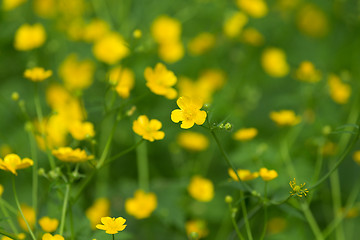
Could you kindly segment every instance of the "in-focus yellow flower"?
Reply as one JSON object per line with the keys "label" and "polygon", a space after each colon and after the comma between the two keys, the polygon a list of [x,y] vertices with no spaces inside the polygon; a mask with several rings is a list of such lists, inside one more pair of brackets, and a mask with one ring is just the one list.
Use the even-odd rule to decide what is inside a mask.
{"label": "in-focus yellow flower", "polygon": [[64,236],[63,238],[62,236],[57,234],[55,235],[54,236],[49,233],[45,233],[42,237],[42,240],[64,240]]}
{"label": "in-focus yellow flower", "polygon": [[173,41],[173,42],[169,42],[163,43],[159,45],[158,53],[160,58],[164,61],[170,64],[178,61],[183,58],[184,54],[184,47],[181,41]]}
{"label": "in-focus yellow flower", "polygon": [[307,190],[309,189],[304,188],[305,184],[305,183],[298,185],[296,184],[296,180],[294,177],[294,180],[289,182],[290,188],[291,186],[292,191],[290,191],[291,196],[295,195],[299,197],[304,197],[302,196],[306,197],[309,191]]}
{"label": "in-focus yellow flower", "polygon": [[53,75],[51,70],[45,70],[44,68],[36,67],[35,67],[31,69],[27,69],[24,73],[24,77],[34,82],[38,82],[43,81]]}
{"label": "in-focus yellow flower", "polygon": [[237,3],[238,7],[244,11],[252,17],[256,18],[260,18],[264,17],[267,13],[268,12],[268,8],[266,2],[263,0],[237,0]]}
{"label": "in-focus yellow flower", "polygon": [[146,115],[142,115],[138,117],[138,119],[133,122],[133,126],[132,128],[135,133],[147,140],[151,142],[155,140],[160,140],[164,138],[166,134],[162,131],[158,131],[162,128],[162,124],[159,120],[153,119],[149,120],[147,116]]}
{"label": "in-focus yellow flower", "polygon": [[157,43],[163,44],[171,42],[175,42],[179,40],[180,39],[181,31],[181,24],[177,19],[171,18],[165,15],[164,15],[157,17],[153,22],[151,26],[151,32],[152,36]]}
{"label": "in-focus yellow flower", "polygon": [[54,218],[50,218],[46,216],[44,217],[43,217],[38,221],[40,226],[44,232],[54,232],[57,228],[59,224],[59,222],[58,220]]}
{"label": "in-focus yellow flower", "polygon": [[261,62],[263,68],[266,73],[272,77],[274,77],[278,78],[286,76],[289,72],[290,67],[289,66],[286,59],[286,55],[284,51],[280,49],[276,48],[268,48],[262,53]]}
{"label": "in-focus yellow flower", "polygon": [[186,222],[185,225],[186,232],[188,236],[192,233],[195,232],[198,234],[199,239],[207,236],[209,231],[208,230],[207,225],[206,227],[206,222],[202,220],[190,220]]}
{"label": "in-focus yellow flower", "polygon": [[133,216],[138,219],[142,219],[150,217],[151,213],[157,208],[157,198],[155,194],[150,192],[146,193],[142,190],[138,190],[134,193],[134,197],[126,200],[125,203],[125,209],[127,213]]}
{"label": "in-focus yellow flower", "polygon": [[[241,181],[247,181],[252,180],[258,177],[259,175],[259,173],[257,172],[253,172],[253,174],[250,170],[244,169],[239,169],[238,168],[237,173],[239,176]],[[228,171],[229,176],[235,181],[239,181],[237,176],[233,169],[229,168]]]}
{"label": "in-focus yellow flower", "polygon": [[209,141],[207,137],[204,135],[200,133],[195,132],[191,132],[187,131],[188,132],[182,132],[178,135],[177,139],[177,143],[182,147],[185,149],[192,151],[202,151],[207,149],[209,145]]}
{"label": "in-focus yellow flower", "polygon": [[1,197],[4,191],[4,189],[3,185],[0,184],[0,197]]}
{"label": "in-focus yellow flower", "polygon": [[88,160],[92,159],[95,157],[92,155],[88,155],[85,151],[78,148],[74,149],[73,149],[69,147],[62,147],[55,150],[52,150],[52,154],[56,157],[61,161],[66,162],[75,162],[73,163],[80,162],[84,162]]}
{"label": "in-focus yellow flower", "polygon": [[330,95],[333,100],[334,101],[339,104],[346,104],[348,101],[351,95],[351,89],[350,85],[343,83],[340,78],[336,75],[334,74],[330,74],[328,78],[328,83],[329,87]]}
{"label": "in-focus yellow flower", "polygon": [[261,168],[259,172],[260,177],[265,181],[270,181],[278,177],[278,173],[274,170],[269,170],[266,168]]}
{"label": "in-focus yellow flower", "polygon": [[17,30],[15,34],[15,40],[14,45],[15,49],[22,51],[26,51],[31,50],[35,48],[37,48],[43,45],[46,39],[46,35],[44,27],[40,24],[38,23],[33,25],[25,24],[21,25]]}
{"label": "in-focus yellow flower", "polygon": [[14,9],[19,6],[25,2],[27,1],[25,0],[3,0],[2,3],[2,9],[6,11],[10,11],[10,10]]}
{"label": "in-focus yellow flower", "polygon": [[356,151],[353,153],[353,159],[356,163],[360,165],[360,150]]}
{"label": "in-focus yellow flower", "polygon": [[157,63],[154,70],[151,67],[147,67],[144,72],[144,74],[146,81],[146,86],[155,94],[164,96],[169,99],[173,99],[176,98],[177,94],[176,90],[171,87],[176,84],[177,80],[177,79],[174,73],[166,68],[166,66],[161,63]]}
{"label": "in-focus yellow flower", "polygon": [[94,42],[100,39],[106,35],[110,31],[110,27],[106,21],[99,19],[94,19],[87,25],[86,25],[83,31],[83,37],[86,42]]}
{"label": "in-focus yellow flower", "polygon": [[87,122],[75,121],[69,125],[69,131],[73,138],[80,141],[90,137],[90,138],[95,136],[94,126],[91,122]]}
{"label": "in-focus yellow flower", "polygon": [[4,161],[3,159],[0,159],[0,169],[7,171],[9,171],[14,174],[17,175],[16,169],[17,170],[27,168],[33,165],[33,160],[32,160],[28,158],[21,159],[17,154],[9,154],[4,157]]}
{"label": "in-focus yellow flower", "polygon": [[51,18],[55,16],[57,11],[56,0],[35,0],[33,3],[35,13],[39,16],[45,18]]}
{"label": "in-focus yellow flower", "polygon": [[91,60],[87,60],[79,61],[76,54],[70,54],[62,63],[59,68],[59,73],[61,78],[62,78],[67,89],[71,90],[80,90],[88,88],[93,82],[93,77],[95,69],[95,65]]}
{"label": "in-focus yellow flower", "polygon": [[250,140],[257,136],[258,132],[259,131],[255,128],[244,128],[240,129],[233,134],[233,138],[236,140],[241,141],[245,141]]}
{"label": "in-focus yellow flower", "polygon": [[[24,204],[20,204],[22,205],[20,206],[25,218],[27,221],[31,229],[33,229],[35,225],[36,221],[36,214],[33,208],[28,206]],[[27,227],[26,223],[20,213],[19,211],[17,218],[18,221],[20,226],[23,230],[28,231],[28,227]]]}
{"label": "in-focus yellow flower", "polygon": [[309,61],[303,61],[300,65],[298,69],[296,70],[295,77],[299,80],[312,83],[320,81],[322,76],[320,71],[314,68],[316,67]]}
{"label": "in-focus yellow flower", "polygon": [[97,198],[93,205],[88,208],[85,213],[91,224],[91,228],[94,229],[96,229],[96,225],[100,223],[100,219],[103,217],[108,216],[110,213],[110,202],[108,199],[104,198],[99,198],[98,200]]}
{"label": "in-focus yellow flower", "polygon": [[227,37],[232,38],[239,36],[243,28],[247,23],[248,22],[248,18],[245,14],[241,12],[238,12],[234,14],[229,18],[225,21],[223,28],[224,32]]}
{"label": "in-focus yellow flower", "polygon": [[176,109],[171,112],[171,120],[176,123],[177,123],[182,120],[181,127],[181,128],[186,129],[190,128],[196,123],[197,125],[201,125],[205,122],[207,115],[208,114],[204,111],[200,110],[201,109],[203,105],[203,101],[199,98],[192,98],[184,96],[185,97],[180,97],[177,101],[177,105],[178,105],[180,109]]}
{"label": "in-focus yellow flower", "polygon": [[282,126],[292,126],[296,125],[301,122],[301,118],[300,116],[296,116],[294,111],[290,110],[283,110],[276,112],[274,111],[270,113],[270,117],[277,125]]}
{"label": "in-focus yellow flower", "polygon": [[129,55],[130,51],[126,43],[121,35],[117,33],[113,32],[108,34],[96,41],[93,47],[93,52],[96,58],[99,60],[108,64],[114,64]]}
{"label": "in-focus yellow flower", "polygon": [[241,36],[241,40],[246,43],[253,46],[261,46],[265,41],[264,37],[263,36],[257,29],[249,27],[243,30]]}
{"label": "in-focus yellow flower", "polygon": [[130,94],[131,89],[133,89],[135,80],[134,72],[127,68],[123,68],[119,66],[114,68],[109,72],[109,82],[114,86],[116,91],[120,97],[124,98],[128,98]]}
{"label": "in-focus yellow flower", "polygon": [[187,188],[190,195],[191,196],[195,199],[202,202],[208,202],[212,200],[214,196],[214,187],[212,182],[208,179],[199,176],[195,176],[193,177],[192,177],[191,181]]}
{"label": "in-focus yellow flower", "polygon": [[298,11],[297,18],[297,25],[301,32],[308,36],[317,38],[324,37],[329,31],[329,25],[328,20],[324,12],[316,6],[310,3],[305,5]]}
{"label": "in-focus yellow flower", "polygon": [[199,34],[188,43],[188,47],[189,51],[192,55],[199,55],[203,54],[208,51],[212,48],[214,47],[216,39],[214,35],[210,33],[206,32],[203,32]]}
{"label": "in-focus yellow flower", "polygon": [[119,231],[123,231],[127,225],[124,225],[126,221],[124,218],[120,217],[116,218],[106,217],[102,217],[101,219],[101,223],[104,225],[98,224],[97,223],[96,228],[106,231],[107,234],[115,234],[119,232]]}

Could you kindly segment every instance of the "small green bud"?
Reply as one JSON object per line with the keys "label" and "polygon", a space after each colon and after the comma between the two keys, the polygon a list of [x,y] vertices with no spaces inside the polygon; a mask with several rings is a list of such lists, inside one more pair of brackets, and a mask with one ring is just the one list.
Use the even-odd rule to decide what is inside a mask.
{"label": "small green bud", "polygon": [[327,125],[323,127],[322,132],[324,135],[329,135],[332,131],[331,127],[328,125]]}
{"label": "small green bud", "polygon": [[17,101],[18,101],[20,97],[18,93],[19,92],[13,92],[11,96],[12,100],[16,102]]}
{"label": "small green bud", "polygon": [[190,240],[198,240],[199,238],[199,234],[196,232],[191,232],[189,235]]}
{"label": "small green bud", "polygon": [[224,126],[225,130],[230,131],[232,128],[232,124],[228,122],[229,123],[224,124],[226,125]]}
{"label": "small green bud", "polygon": [[260,196],[260,192],[259,194],[256,190],[254,190],[250,193],[254,196],[259,197]]}
{"label": "small green bud", "polygon": [[132,106],[126,113],[126,117],[127,116],[129,117],[133,115],[136,110],[136,106]]}
{"label": "small green bud", "polygon": [[222,122],[219,126],[220,129],[224,129],[224,124]]}
{"label": "small green bud", "polygon": [[209,103],[205,103],[203,106],[203,109],[208,110],[209,109],[211,105]]}
{"label": "small green bud", "polygon": [[27,132],[31,132],[33,130],[33,126],[31,122],[27,121],[25,124],[25,129]]}
{"label": "small green bud", "polygon": [[45,170],[43,168],[39,168],[41,169],[38,169],[38,175],[42,176],[46,176]]}
{"label": "small green bud", "polygon": [[232,203],[233,199],[230,195],[227,195],[225,198],[225,202],[229,204]]}

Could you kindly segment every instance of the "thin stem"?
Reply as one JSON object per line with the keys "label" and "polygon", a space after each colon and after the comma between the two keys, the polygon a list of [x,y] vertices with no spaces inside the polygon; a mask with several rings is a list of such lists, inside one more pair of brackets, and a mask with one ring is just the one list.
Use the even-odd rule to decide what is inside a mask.
{"label": "thin stem", "polygon": [[24,215],[19,202],[16,191],[15,180],[15,176],[12,176],[12,181],[14,196],[16,204],[20,213],[28,228],[30,234],[33,240],[36,240],[35,236],[29,224]]}
{"label": "thin stem", "polygon": [[38,161],[36,148],[35,141],[31,132],[29,131],[28,130],[28,135],[30,144],[31,152],[32,159],[34,163],[32,169],[32,178],[33,182],[32,193],[32,203],[35,214],[35,219],[37,219],[38,208],[37,204],[38,206]]}
{"label": "thin stem", "polygon": [[149,191],[149,172],[148,165],[147,148],[146,144],[144,144],[142,145],[136,149],[137,155],[137,162],[138,176],[138,180],[139,188],[145,191],[145,192]]}
{"label": "thin stem", "polygon": [[[0,196],[0,206],[3,213],[3,216],[6,218],[9,225],[12,231],[16,234],[18,234],[18,232],[11,218],[9,217],[9,213],[7,211],[5,207],[5,202]],[[18,212],[15,212],[17,211],[13,212],[15,214]]]}
{"label": "thin stem", "polygon": [[71,183],[67,183],[66,186],[65,195],[62,210],[61,220],[59,233],[61,234],[59,235],[63,235],[64,228],[65,224],[66,216],[67,207],[69,199]]}
{"label": "thin stem", "polygon": [[112,234],[112,239],[115,240],[115,234]]}
{"label": "thin stem", "polygon": [[264,225],[260,240],[264,239],[265,235],[266,235],[267,225],[267,201],[268,203],[267,196],[267,183],[269,182],[265,182],[264,189],[264,199],[263,203],[264,207]]}
{"label": "thin stem", "polygon": [[301,207],[306,219],[308,222],[317,240],[321,240],[324,239],[320,229],[313,215],[309,209],[309,207],[306,202],[305,204],[304,201],[302,204],[301,202]]}
{"label": "thin stem", "polygon": [[2,235],[10,238],[11,239],[18,240],[19,238],[14,234],[9,233],[1,229],[0,230],[0,235]]}
{"label": "thin stem", "polygon": [[289,152],[289,147],[287,142],[287,138],[284,138],[281,143],[280,148],[280,152],[284,163],[287,169],[287,170],[289,177],[294,178],[296,178],[296,172],[291,159]]}
{"label": "thin stem", "polygon": [[[247,232],[248,238],[250,240],[254,239],[253,238],[251,231],[251,229],[249,221],[247,214],[247,210],[246,208],[245,201],[241,201],[241,208],[242,210],[245,223],[245,227]],[[242,191],[240,191],[240,198],[244,198],[244,192]]]}
{"label": "thin stem", "polygon": [[234,228],[237,235],[240,240],[244,240],[244,238],[241,233],[235,220],[235,213],[233,213],[232,207],[231,203],[228,204],[229,208],[229,209],[231,216],[230,215],[232,223]]}

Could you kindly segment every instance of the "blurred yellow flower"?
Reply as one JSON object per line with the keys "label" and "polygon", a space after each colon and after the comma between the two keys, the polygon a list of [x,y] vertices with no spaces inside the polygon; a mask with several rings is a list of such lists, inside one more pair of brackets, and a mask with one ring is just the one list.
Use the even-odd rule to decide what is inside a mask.
{"label": "blurred yellow flower", "polygon": [[108,216],[110,213],[110,202],[108,199],[104,198],[98,198],[93,204],[93,205],[88,208],[85,213],[91,224],[91,228],[94,229],[96,228],[96,225],[100,223],[100,219],[103,217]]}
{"label": "blurred yellow flower", "polygon": [[133,71],[127,68],[123,68],[119,66],[116,67],[110,70],[109,75],[109,81],[111,85],[115,86],[115,89],[119,96],[123,98],[128,98],[130,94],[131,89],[133,89],[135,80],[135,77]]}
{"label": "blurred yellow flower", "polygon": [[199,176],[196,176],[192,177],[191,181],[187,188],[190,195],[190,196],[199,201],[204,202],[208,202],[212,200],[214,196],[214,188],[213,184],[209,179],[203,178]]}
{"label": "blurred yellow flower", "polygon": [[182,132],[178,135],[177,139],[177,143],[182,147],[185,149],[192,151],[202,151],[207,149],[209,145],[209,141],[207,137],[204,135],[200,133],[187,131],[188,132]]}
{"label": "blurred yellow flower", "polygon": [[52,149],[58,147],[65,146],[66,144],[66,140],[68,132],[67,124],[64,120],[63,116],[62,116],[58,114],[57,115],[53,115],[47,119],[43,119],[43,122],[36,122],[34,123],[35,127],[38,132],[38,134],[36,138],[39,148],[45,151],[47,149]]}
{"label": "blurred yellow flower", "polygon": [[279,217],[274,217],[270,219],[269,219],[267,223],[267,232],[270,234],[276,234],[284,231],[287,225],[287,222],[285,218]]}
{"label": "blurred yellow flower", "polygon": [[351,95],[351,89],[350,85],[343,83],[340,78],[336,75],[334,74],[330,74],[328,78],[328,83],[329,87],[330,95],[333,100],[334,101],[339,104],[346,104],[348,101]]}
{"label": "blurred yellow flower", "polygon": [[258,132],[259,131],[255,128],[244,128],[240,129],[233,134],[233,138],[236,140],[241,141],[245,141],[250,140],[257,136]]}
{"label": "blurred yellow flower", "polygon": [[133,216],[138,219],[142,219],[150,217],[151,213],[157,208],[157,198],[155,194],[150,192],[146,193],[142,190],[138,190],[134,193],[134,197],[126,200],[125,203],[125,209],[127,213]]}
{"label": "blurred yellow flower", "polygon": [[71,162],[75,163],[80,162],[84,162],[88,160],[92,159],[95,157],[92,155],[88,155],[85,151],[78,148],[74,149],[73,149],[69,147],[62,147],[55,150],[52,150],[52,154],[56,157],[61,161],[66,162]]}
{"label": "blurred yellow flower", "polygon": [[222,70],[218,69],[207,69],[203,71],[202,71],[198,79],[199,82],[209,85],[209,86],[212,90],[213,91],[218,90],[221,88],[222,88],[226,81],[226,76],[224,72]]}
{"label": "blurred yellow flower", "polygon": [[4,191],[4,189],[3,185],[0,184],[0,197],[1,197]]}
{"label": "blurred yellow flower", "polygon": [[305,5],[298,11],[296,23],[301,32],[308,36],[317,38],[324,37],[329,31],[329,25],[328,20],[324,12],[316,6],[310,3]]}
{"label": "blurred yellow flower", "polygon": [[110,28],[109,24],[105,21],[100,19],[92,19],[90,23],[85,26],[83,30],[83,39],[87,42],[94,42],[100,39],[110,32]]}
{"label": "blurred yellow flower", "polygon": [[[20,206],[25,218],[27,221],[31,229],[33,229],[35,225],[36,221],[36,214],[33,208],[26,205],[25,204],[21,204],[21,206]],[[19,211],[17,218],[18,221],[20,226],[24,231],[28,231],[28,227],[27,227],[26,223],[20,213]]]}
{"label": "blurred yellow flower", "polygon": [[1,157],[4,157],[9,154],[13,152],[12,148],[7,144],[2,144],[0,148],[0,153]]}
{"label": "blurred yellow flower", "polygon": [[151,32],[152,36],[157,43],[162,44],[179,41],[181,33],[181,24],[177,19],[171,18],[165,15],[164,15],[157,17],[153,22],[151,26]]}
{"label": "blurred yellow flower", "polygon": [[344,207],[340,209],[342,214],[345,214],[345,218],[351,219],[349,218],[355,218],[359,216],[359,208],[357,207],[353,207],[349,209],[347,209]]}
{"label": "blurred yellow flower", "polygon": [[36,67],[35,67],[31,69],[27,69],[24,73],[24,77],[34,82],[38,82],[43,81],[53,75],[51,70],[45,70],[44,68]]}
{"label": "blurred yellow flower", "polygon": [[353,159],[356,163],[360,165],[360,150],[356,151],[353,153]]}
{"label": "blurred yellow flower", "polygon": [[[250,170],[244,169],[237,169],[237,173],[239,176],[241,181],[247,181],[252,180],[258,177],[259,175],[259,173],[257,172],[253,172],[253,174]],[[239,181],[237,176],[233,169],[229,168],[228,171],[229,176],[235,181]]]}
{"label": "blurred yellow flower", "polygon": [[[182,96],[193,97],[198,97],[204,100],[204,102],[211,102],[213,93],[214,93],[214,88],[211,83],[210,84],[207,78],[205,78],[199,79],[198,81],[194,81],[186,77],[180,77],[177,86],[179,90],[179,95]],[[202,81],[205,80],[206,79],[206,81]]]}
{"label": "blurred yellow flower", "polygon": [[2,9],[6,11],[10,11],[10,10],[14,9],[19,6],[25,2],[27,1],[25,0],[3,0],[2,3]]}
{"label": "blurred yellow flower", "polygon": [[177,62],[179,60],[183,58],[184,54],[184,48],[183,44],[179,41],[174,41],[172,42],[168,42],[160,44],[158,51],[159,57],[164,61],[170,64],[171,63]]}
{"label": "blurred yellow flower", "polygon": [[63,80],[66,87],[70,90],[82,90],[88,88],[93,82],[93,77],[95,69],[95,65],[91,60],[87,60],[79,61],[76,54],[70,54],[62,63],[59,68],[59,75]]}
{"label": "blurred yellow flower", "polygon": [[206,222],[202,220],[190,220],[186,222],[185,225],[186,232],[188,236],[192,233],[195,232],[198,234],[199,239],[207,236],[209,231],[208,230],[207,225],[206,227]]}
{"label": "blurred yellow flower", "polygon": [[44,18],[51,18],[55,16],[57,11],[57,6],[56,4],[57,0],[34,0],[33,3],[34,10],[37,15]]}
{"label": "blurred yellow flower", "polygon": [[64,236],[63,238],[62,236],[57,234],[55,235],[54,236],[49,233],[45,233],[42,237],[42,240],[64,240]]}
{"label": "blurred yellow flower", "polygon": [[133,126],[132,128],[135,133],[147,140],[151,142],[155,140],[160,140],[164,138],[166,134],[162,131],[158,131],[162,128],[162,124],[159,120],[153,119],[149,120],[147,116],[146,115],[142,115],[138,117],[138,119],[133,122]]}
{"label": "blurred yellow flower", "polygon": [[54,232],[57,228],[59,224],[59,222],[58,220],[54,218],[50,218],[46,216],[44,217],[43,217],[38,221],[40,226],[44,232]]}
{"label": "blurred yellow flower", "polygon": [[17,30],[15,34],[15,37],[14,46],[16,50],[25,51],[31,50],[35,48],[37,48],[43,45],[46,39],[46,35],[44,27],[40,24],[38,23],[33,25],[25,24],[21,25]]}
{"label": "blurred yellow flower", "polygon": [[26,158],[22,159],[16,154],[15,154],[12,153],[5,156],[4,159],[0,159],[0,169],[7,171],[9,171],[15,175],[17,175],[16,169],[17,170],[27,168],[33,165],[33,160]]}
{"label": "blurred yellow flower", "polygon": [[121,35],[117,33],[113,32],[108,34],[96,41],[93,47],[93,52],[95,57],[99,60],[108,64],[114,64],[121,60],[130,54],[130,51],[126,43]]}
{"label": "blurred yellow flower", "polygon": [[177,79],[174,73],[166,68],[166,66],[161,63],[157,63],[154,69],[150,68],[152,67],[147,67],[144,72],[144,74],[146,81],[146,86],[155,94],[164,96],[169,99],[174,99],[177,95],[177,91],[171,87],[176,84],[177,80]]}
{"label": "blurred yellow flower", "polygon": [[133,37],[136,39],[140,39],[142,36],[142,31],[139,29],[135,29],[133,32]]}
{"label": "blurred yellow flower", "polygon": [[239,36],[243,28],[247,23],[248,22],[248,18],[245,14],[241,12],[236,12],[238,13],[235,13],[229,18],[225,21],[223,28],[224,32],[227,37],[232,38]]}
{"label": "blurred yellow flower", "polygon": [[190,128],[196,123],[197,125],[201,125],[205,122],[207,115],[208,114],[204,111],[200,110],[201,109],[203,105],[203,101],[199,98],[192,98],[184,96],[185,97],[180,97],[177,101],[177,105],[178,105],[180,109],[176,109],[171,112],[171,120],[176,123],[177,123],[182,120],[181,127],[181,128],[186,129]]}
{"label": "blurred yellow flower", "polygon": [[295,73],[295,77],[299,80],[312,83],[320,81],[322,76],[320,71],[314,68],[316,67],[309,61],[303,61],[298,68]]}
{"label": "blurred yellow flower", "polygon": [[91,122],[87,122],[75,121],[71,123],[70,122],[69,131],[73,138],[80,141],[85,139],[87,138],[91,138],[95,136],[94,126]]}
{"label": "blurred yellow flower", "polygon": [[268,12],[268,8],[266,2],[263,0],[237,0],[237,3],[238,7],[244,11],[252,17],[256,18],[260,18],[264,17],[267,13]]}
{"label": "blurred yellow flower", "polygon": [[294,111],[290,110],[283,110],[276,112],[274,111],[270,113],[270,117],[277,125],[282,126],[292,126],[296,125],[301,122],[301,118],[300,116],[296,116]]}
{"label": "blurred yellow flower", "polygon": [[266,48],[262,54],[261,59],[261,63],[263,68],[266,73],[272,77],[274,77],[278,78],[286,76],[289,72],[289,66],[286,59],[286,55],[284,51],[280,49],[276,48]]}
{"label": "blurred yellow flower", "polygon": [[337,145],[334,143],[330,141],[328,141],[322,146],[321,150],[321,154],[325,156],[332,156],[336,154],[337,149]]}
{"label": "blurred yellow flower", "polygon": [[265,181],[270,181],[278,177],[278,173],[274,170],[269,170],[266,168],[261,168],[259,172],[260,177]]}
{"label": "blurred yellow flower", "polygon": [[[17,235],[18,239],[22,240],[25,239],[26,235],[24,233],[20,233]],[[0,239],[3,240],[13,240],[13,238],[10,238],[6,236],[4,236]]]}
{"label": "blurred yellow flower", "polygon": [[246,43],[253,46],[261,46],[265,41],[264,37],[263,36],[257,29],[249,27],[243,30],[241,36],[241,40]]}
{"label": "blurred yellow flower", "polygon": [[216,40],[215,35],[207,32],[203,32],[199,34],[188,43],[188,47],[190,54],[195,55],[201,55],[208,51],[212,48],[214,47]]}
{"label": "blurred yellow flower", "polygon": [[124,218],[120,217],[116,218],[106,217],[102,217],[101,219],[101,223],[104,225],[98,224],[97,223],[96,228],[106,231],[107,234],[115,234],[119,232],[119,231],[123,231],[126,227],[128,225],[124,225],[126,221]]}

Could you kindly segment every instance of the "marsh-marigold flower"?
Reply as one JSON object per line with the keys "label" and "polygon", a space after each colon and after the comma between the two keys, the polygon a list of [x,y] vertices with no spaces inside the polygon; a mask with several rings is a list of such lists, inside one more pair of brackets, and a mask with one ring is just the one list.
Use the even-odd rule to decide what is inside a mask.
{"label": "marsh-marigold flower", "polygon": [[188,43],[188,47],[189,51],[192,55],[199,55],[203,54],[212,48],[215,44],[216,39],[214,35],[213,34],[206,32],[204,32],[199,34]]}
{"label": "marsh-marigold flower", "polygon": [[321,77],[321,73],[319,70],[315,69],[315,66],[309,61],[303,61],[298,68],[295,73],[295,77],[299,80],[312,83],[320,81],[322,76]]}
{"label": "marsh-marigold flower", "polygon": [[232,38],[237,37],[241,32],[243,28],[247,23],[248,22],[248,18],[245,14],[241,12],[238,12],[234,14],[229,18],[225,21],[223,28],[224,32],[227,37]]}
{"label": "marsh-marigold flower", "polygon": [[176,123],[177,123],[182,120],[181,127],[181,128],[186,129],[191,128],[195,123],[198,125],[202,125],[205,121],[207,115],[205,111],[199,110],[201,109],[203,105],[203,101],[199,98],[192,98],[184,96],[185,97],[180,97],[177,101],[177,105],[178,105],[180,109],[173,110],[171,114],[171,120]]}
{"label": "marsh-marigold flower", "polygon": [[119,231],[123,231],[126,227],[128,225],[124,225],[126,221],[124,218],[120,217],[116,218],[106,217],[102,217],[101,219],[101,223],[104,225],[98,224],[97,223],[96,228],[106,231],[107,234],[115,234],[119,232]]}
{"label": "marsh-marigold flower", "polygon": [[[237,172],[238,176],[239,176],[241,181],[247,181],[252,180],[258,177],[259,175],[259,173],[257,172],[251,172],[250,170],[244,169],[238,169]],[[229,176],[235,181],[239,181],[237,176],[233,169],[229,168],[228,171]]]}
{"label": "marsh-marigold flower", "polygon": [[179,40],[181,33],[181,24],[177,19],[171,18],[165,15],[164,15],[157,17],[153,22],[151,26],[151,32],[152,36],[156,42],[162,44],[171,42],[175,42]]}
{"label": "marsh-marigold flower", "polygon": [[7,171],[9,171],[14,174],[17,175],[16,169],[17,170],[27,168],[33,165],[33,160],[32,160],[28,158],[21,159],[17,154],[9,154],[4,157],[4,160],[0,158],[0,169]]}
{"label": "marsh-marigold flower", "polygon": [[64,240],[64,237],[58,234],[57,234],[53,236],[53,235],[49,233],[45,233],[42,237],[42,240]]}
{"label": "marsh-marigold flower", "polygon": [[150,217],[151,213],[157,208],[157,198],[155,194],[150,192],[151,193],[145,193],[142,189],[138,190],[134,193],[134,197],[126,200],[125,205],[125,209],[127,213],[133,216],[138,219],[142,219]]}
{"label": "marsh-marigold flower", "polygon": [[278,177],[278,173],[274,170],[269,170],[266,168],[261,168],[259,172],[260,177],[265,181],[270,181]]}
{"label": "marsh-marigold flower", "polygon": [[110,202],[108,199],[104,198],[98,198],[93,204],[93,205],[88,208],[85,213],[91,224],[91,228],[94,229],[96,228],[96,225],[100,223],[100,219],[103,217],[108,216],[110,212]]}
{"label": "marsh-marigold flower", "polygon": [[208,229],[206,225],[206,222],[202,220],[190,220],[185,223],[185,228],[188,236],[192,233],[194,232],[197,233],[199,238],[202,238],[207,236],[208,234]]}
{"label": "marsh-marigold flower", "polygon": [[270,117],[277,125],[282,126],[293,126],[299,123],[300,123],[301,119],[300,117],[296,115],[294,111],[290,110],[283,110],[276,112],[274,111],[270,113]]}
{"label": "marsh-marigold flower", "polygon": [[[26,205],[25,204],[21,204],[21,206],[20,206],[25,218],[27,221],[31,229],[33,229],[35,225],[36,221],[36,214],[33,208]],[[28,228],[26,223],[20,213],[19,211],[17,218],[18,221],[20,226],[23,230],[28,231]]]}
{"label": "marsh-marigold flower", "polygon": [[15,49],[22,51],[25,51],[37,48],[43,45],[46,39],[46,34],[43,26],[40,24],[28,25],[30,24],[22,24],[17,30],[15,34],[15,40],[14,45]]}
{"label": "marsh-marigold flower", "polygon": [[95,136],[94,126],[91,122],[87,122],[75,121],[71,123],[70,122],[69,131],[73,138],[80,141],[86,139],[86,138],[90,138]]}
{"label": "marsh-marigold flower", "polygon": [[43,231],[46,232],[54,232],[57,228],[59,224],[59,222],[58,220],[54,218],[50,218],[46,216],[44,217],[43,217],[39,220],[39,224]]}
{"label": "marsh-marigold flower", "polygon": [[192,177],[191,181],[187,188],[190,195],[195,199],[202,202],[208,202],[212,200],[214,196],[214,187],[212,182],[208,179],[199,176],[196,176]]}
{"label": "marsh-marigold flower", "polygon": [[182,147],[185,149],[192,151],[202,151],[208,148],[209,144],[209,142],[208,138],[204,135],[200,133],[187,131],[188,132],[182,132],[178,135],[177,139],[177,143]]}
{"label": "marsh-marigold flower", "polygon": [[56,157],[61,161],[66,162],[73,162],[75,163],[80,162],[84,162],[88,160],[92,159],[95,157],[92,155],[88,155],[85,151],[78,148],[74,149],[73,149],[69,147],[62,147],[52,151],[52,154]]}
{"label": "marsh-marigold flower", "polygon": [[99,60],[108,64],[114,64],[129,55],[130,51],[126,43],[120,34],[116,33],[110,33],[96,41],[93,47],[93,52],[96,58]]}
{"label": "marsh-marigold flower", "polygon": [[123,68],[119,66],[114,68],[109,72],[109,82],[114,86],[116,91],[121,98],[128,98],[130,94],[130,91],[133,89],[135,81],[135,77],[133,71],[127,68]]}
{"label": "marsh-marigold flower", "polygon": [[27,69],[24,73],[24,77],[34,82],[38,82],[43,81],[48,78],[52,75],[52,71],[50,70],[46,70],[43,68],[37,67],[35,67],[31,69]]}
{"label": "marsh-marigold flower", "polygon": [[329,87],[330,95],[333,100],[334,101],[339,104],[346,104],[348,101],[350,97],[351,93],[351,89],[350,85],[343,83],[339,77],[337,75],[331,74],[328,78],[328,83]]}
{"label": "marsh-marigold flower", "polygon": [[133,131],[137,134],[143,137],[143,139],[150,140],[148,141],[153,142],[155,140],[160,140],[164,138],[165,134],[163,131],[158,131],[162,128],[162,124],[159,120],[153,119],[149,120],[147,116],[146,115],[142,115],[138,117],[138,119],[133,122]]}
{"label": "marsh-marigold flower", "polygon": [[153,70],[151,67],[147,67],[144,72],[144,74],[146,81],[146,86],[155,94],[164,96],[169,99],[174,99],[177,95],[177,91],[171,87],[176,84],[177,80],[177,79],[174,73],[166,68],[166,66],[161,63],[158,63]]}
{"label": "marsh-marigold flower", "polygon": [[16,8],[25,2],[27,1],[25,0],[3,0],[2,3],[2,9],[6,10],[4,11],[9,11]]}
{"label": "marsh-marigold flower", "polygon": [[236,131],[233,136],[234,139],[240,141],[245,141],[250,140],[257,136],[258,132],[259,131],[255,128],[243,128]]}
{"label": "marsh-marigold flower", "polygon": [[237,0],[237,3],[238,7],[244,11],[252,17],[256,18],[260,18],[265,16],[267,14],[268,10],[268,8],[266,2],[263,0]]}
{"label": "marsh-marigold flower", "polygon": [[272,77],[274,77],[278,78],[286,76],[289,72],[290,67],[289,66],[286,59],[286,55],[284,51],[280,49],[276,48],[267,48],[262,54],[261,59],[261,63],[263,68],[266,73]]}

